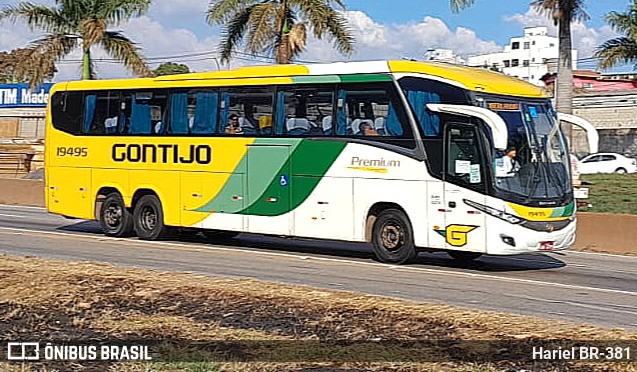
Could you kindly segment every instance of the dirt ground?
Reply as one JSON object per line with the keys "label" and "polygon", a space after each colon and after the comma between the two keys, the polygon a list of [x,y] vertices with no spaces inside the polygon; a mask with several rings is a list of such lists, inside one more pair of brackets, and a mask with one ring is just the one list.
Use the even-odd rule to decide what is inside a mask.
{"label": "dirt ground", "polygon": [[181,273],[121,268],[109,265],[22,258],[0,255],[0,331],[5,339],[58,343],[68,340],[69,344],[128,343],[159,343],[153,363],[140,366],[133,363],[67,363],[56,361],[23,365],[0,362],[0,371],[118,371],[127,372],[240,371],[244,372],[293,371],[406,371],[465,372],[538,371],[635,372],[633,363],[613,363],[564,361],[556,363],[532,360],[532,350],[539,345],[555,348],[584,340],[588,343],[615,341],[631,345],[637,343],[637,333],[619,329],[611,329],[526,316],[463,309],[442,305],[418,303],[352,293],[239,279],[229,279]]}
{"label": "dirt ground", "polygon": [[[577,238],[573,250],[632,255],[637,255],[637,215],[590,213],[578,213],[578,225]],[[40,180],[6,179],[0,178],[0,204],[35,206],[45,206],[44,182]]]}

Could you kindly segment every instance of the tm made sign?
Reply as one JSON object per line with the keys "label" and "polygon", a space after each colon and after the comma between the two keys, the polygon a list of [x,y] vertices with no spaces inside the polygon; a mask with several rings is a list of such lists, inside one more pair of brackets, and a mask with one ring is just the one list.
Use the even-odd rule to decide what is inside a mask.
{"label": "tm made sign", "polygon": [[53,83],[45,83],[33,90],[29,90],[28,84],[18,83],[20,84],[0,84],[0,108],[33,107],[46,107],[49,97],[49,93]]}

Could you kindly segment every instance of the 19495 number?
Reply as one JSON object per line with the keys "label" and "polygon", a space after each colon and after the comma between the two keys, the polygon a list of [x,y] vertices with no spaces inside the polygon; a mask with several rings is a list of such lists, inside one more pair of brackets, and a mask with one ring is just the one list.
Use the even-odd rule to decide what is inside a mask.
{"label": "19495 number", "polygon": [[57,147],[57,156],[64,157],[64,156],[79,157],[86,157],[88,154],[88,149],[85,147]]}

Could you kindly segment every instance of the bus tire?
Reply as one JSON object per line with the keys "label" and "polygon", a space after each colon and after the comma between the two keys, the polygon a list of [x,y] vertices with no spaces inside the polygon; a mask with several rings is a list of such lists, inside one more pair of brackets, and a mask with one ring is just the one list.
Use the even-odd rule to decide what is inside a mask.
{"label": "bus tire", "polygon": [[403,264],[412,261],[417,255],[413,235],[413,230],[409,220],[402,211],[395,209],[387,209],[379,214],[374,223],[372,233],[372,241],[374,254],[379,261],[387,263],[398,264]]}
{"label": "bus tire", "polygon": [[478,252],[460,251],[447,251],[447,254],[453,258],[454,260],[461,261],[466,261],[464,262],[476,260],[482,256],[482,253]]}
{"label": "bus tire", "polygon": [[204,230],[202,233],[206,239],[214,241],[215,240],[224,240],[231,239],[235,237],[240,233],[238,232],[231,231],[215,230]]}
{"label": "bus tire", "polygon": [[123,199],[119,193],[114,192],[107,195],[103,202],[101,204],[99,218],[100,225],[105,234],[106,235],[112,237],[128,237],[134,235],[133,222],[133,217],[129,210],[125,205]]}
{"label": "bus tire", "polygon": [[140,198],[135,207],[133,217],[135,231],[140,239],[147,240],[156,240],[165,237],[168,233],[169,229],[164,223],[163,209],[160,200],[154,195],[145,195]]}

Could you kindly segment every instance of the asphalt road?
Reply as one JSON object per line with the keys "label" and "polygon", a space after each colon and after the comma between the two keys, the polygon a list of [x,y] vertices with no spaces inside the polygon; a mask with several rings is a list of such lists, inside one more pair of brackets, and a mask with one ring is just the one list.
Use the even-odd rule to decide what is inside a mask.
{"label": "asphalt road", "polygon": [[472,263],[460,264],[441,254],[422,253],[415,264],[404,266],[385,265],[373,261],[370,245],[363,244],[290,239],[241,234],[238,238],[214,243],[205,241],[202,237],[159,242],[147,242],[134,239],[116,239],[103,236],[96,222],[66,219],[46,213],[43,209],[0,205],[0,253],[19,256],[32,256],[77,261],[105,262],[125,266],[201,273],[219,276],[246,278],[366,293],[423,302],[449,304],[463,307],[532,315],[637,330],[637,257],[631,257],[575,252],[504,257],[484,257]]}

